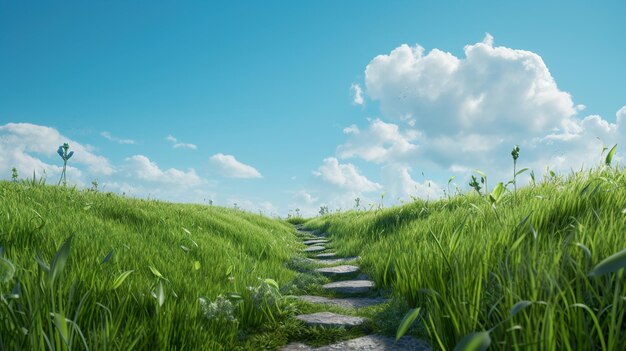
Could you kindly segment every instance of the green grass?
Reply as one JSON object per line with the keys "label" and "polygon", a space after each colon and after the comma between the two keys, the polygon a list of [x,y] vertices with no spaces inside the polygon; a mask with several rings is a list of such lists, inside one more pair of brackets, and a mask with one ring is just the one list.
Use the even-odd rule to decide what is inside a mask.
{"label": "green grass", "polygon": [[[478,196],[475,192],[433,202],[418,201],[407,205],[374,211],[353,211],[314,218],[305,223],[306,229],[326,231],[331,235],[340,255],[359,255],[365,271],[382,287],[392,289],[394,297],[407,305],[402,314],[410,307],[422,307],[421,312],[412,333],[429,339],[435,348],[452,349],[464,337],[473,332],[490,330],[491,348],[504,350],[519,349],[563,350],[589,349],[626,350],[626,331],[624,326],[626,291],[621,271],[597,277],[586,276],[597,263],[626,247],[626,173],[620,168],[603,168],[587,172],[577,172],[565,177],[556,175],[537,184],[518,189],[516,196],[507,192],[494,207],[487,198]],[[532,303],[509,319],[510,311],[515,304],[526,299]]]}
{"label": "green grass", "polygon": [[[289,304],[284,304],[270,278],[282,286],[292,281],[296,273],[285,265],[301,247],[292,226],[286,223],[241,211],[217,207],[178,204],[125,198],[111,194],[22,182],[0,182],[0,245],[3,249],[0,264],[0,349],[15,350],[73,349],[108,350],[144,349],[231,350],[244,347],[259,349],[250,335],[271,335],[272,329],[263,333],[263,328],[278,325],[293,312]],[[67,264],[62,268],[63,250],[57,251],[70,236]],[[217,297],[233,293],[229,298],[210,305]],[[11,277],[11,264],[16,270]],[[50,276],[59,275],[52,283]],[[199,302],[204,297],[205,309]]]}

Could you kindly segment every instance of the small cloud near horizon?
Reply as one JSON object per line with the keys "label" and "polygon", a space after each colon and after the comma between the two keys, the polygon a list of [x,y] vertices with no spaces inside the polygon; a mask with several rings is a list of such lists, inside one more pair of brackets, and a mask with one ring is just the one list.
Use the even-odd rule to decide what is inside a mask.
{"label": "small cloud near horizon", "polygon": [[179,148],[196,150],[197,148],[198,147],[194,144],[190,143],[185,143],[180,141],[172,135],[168,135],[165,139],[171,143],[174,149],[178,149]]}
{"label": "small cloud near horizon", "polygon": [[255,178],[262,178],[261,174],[258,170],[251,166],[243,163],[237,160],[234,156],[219,153],[210,157],[210,162],[214,165],[218,167],[224,176],[232,178],[244,178],[248,179]]}

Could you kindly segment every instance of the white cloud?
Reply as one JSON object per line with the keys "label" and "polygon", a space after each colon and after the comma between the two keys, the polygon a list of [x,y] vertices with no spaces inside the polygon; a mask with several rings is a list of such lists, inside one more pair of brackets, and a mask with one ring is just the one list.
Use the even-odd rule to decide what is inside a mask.
{"label": "white cloud", "polygon": [[467,133],[495,134],[504,132],[517,136],[529,133],[537,133],[562,127],[563,121],[575,115],[577,111],[569,94],[559,89],[541,57],[533,52],[493,46],[493,38],[488,35],[485,41],[464,47],[465,57],[461,58],[435,48],[426,54],[421,46],[410,47],[405,44],[393,50],[390,54],[377,56],[368,65],[365,71],[365,81],[368,95],[374,100],[379,100],[384,116],[403,120],[414,119],[418,129],[432,136],[440,134],[453,135],[460,132]]}
{"label": "white cloud", "polygon": [[314,174],[328,183],[332,184],[341,189],[359,192],[367,192],[378,191],[382,188],[380,184],[371,181],[361,174],[353,164],[340,164],[336,157],[331,157],[324,159],[323,163]]}
{"label": "white cloud", "polygon": [[102,136],[106,139],[120,144],[135,144],[135,141],[130,139],[122,139],[114,136],[110,133],[106,131],[104,131],[99,134]]}
{"label": "white cloud", "polygon": [[624,123],[626,123],[626,106],[624,106],[616,112],[616,121],[618,125],[624,126],[623,122]]}
{"label": "white cloud", "polygon": [[360,133],[360,129],[354,124],[353,124],[348,127],[344,128],[343,131],[346,134],[352,134],[357,135]]}
{"label": "white cloud", "polygon": [[261,173],[251,166],[240,162],[232,155],[226,155],[219,153],[210,157],[211,163],[218,167],[225,176],[235,178],[262,178]]}
{"label": "white cloud", "polygon": [[418,138],[419,134],[415,131],[400,132],[398,125],[384,122],[379,119],[370,122],[369,127],[366,131],[362,131],[355,125],[345,128],[343,132],[352,136],[345,144],[341,145],[337,148],[337,155],[341,158],[359,157],[367,161],[378,163],[382,163],[392,159],[396,159],[403,158],[417,151],[417,146],[410,142]]}
{"label": "white cloud", "polygon": [[11,168],[16,167],[21,178],[32,177],[33,169],[38,177],[46,176],[49,184],[57,184],[62,168],[62,160],[56,153],[58,146],[66,142],[75,153],[68,163],[67,172],[68,183],[81,187],[89,187],[92,180],[98,180],[100,190],[124,193],[128,196],[147,198],[155,198],[168,201],[206,203],[206,199],[216,199],[216,194],[210,190],[213,184],[197,175],[193,169],[186,171],[173,168],[163,170],[146,156],[138,155],[126,158],[123,164],[114,167],[107,158],[96,154],[93,147],[68,138],[54,128],[26,123],[9,123],[0,127],[0,147],[3,151],[0,155],[0,169],[5,170],[0,177],[6,179],[11,178]]}
{"label": "white cloud", "polygon": [[[77,142],[61,134],[55,128],[27,123],[8,123],[0,127],[0,147],[3,151],[0,155],[0,169],[9,169],[16,167],[21,176],[32,175],[33,170],[40,178],[44,173],[51,179],[60,175],[62,162],[56,153],[58,146],[69,142],[71,152],[74,151],[74,156],[69,160],[67,172],[68,178],[71,182],[81,185],[87,182],[84,174],[77,166],[85,166],[92,175],[111,175],[115,170],[106,157],[94,154],[91,147]],[[9,175],[0,175],[3,179]]]}
{"label": "white cloud", "polygon": [[316,203],[318,200],[318,198],[312,195],[306,191],[304,190],[299,190],[294,194],[293,198],[298,201],[309,205],[312,204]]}
{"label": "white cloud", "polygon": [[227,200],[228,202],[223,206],[230,207],[234,207],[236,203],[237,208],[250,212],[255,213],[259,213],[266,216],[278,216],[279,212],[278,208],[275,205],[268,201],[253,201],[248,199],[244,199],[237,197],[232,197]]}
{"label": "white cloud", "polygon": [[175,149],[179,148],[196,150],[197,148],[196,144],[186,143],[180,142],[179,140],[171,135],[168,135],[165,139],[170,142]]}
{"label": "white cloud", "polygon": [[[337,157],[344,159],[358,158],[381,165],[381,183],[384,190],[402,197],[413,194],[407,189],[419,189],[415,193],[421,197],[442,194],[431,182],[431,191],[426,191],[428,182],[415,182],[410,176],[410,165],[439,175],[435,180],[444,185],[450,175],[461,173],[465,175],[478,168],[488,173],[491,181],[509,179],[512,165],[510,153],[513,145],[519,144],[522,149],[518,166],[534,168],[538,174],[548,165],[553,169],[561,171],[598,164],[602,142],[609,147],[626,137],[626,106],[617,111],[616,123],[611,123],[599,116],[578,117],[585,106],[580,104],[575,105],[569,93],[560,90],[541,57],[534,52],[494,46],[493,37],[488,34],[482,42],[465,46],[463,58],[434,48],[428,53],[420,46],[402,45],[385,55],[376,56],[367,66],[365,72],[366,95],[379,102],[383,118],[397,121],[393,123],[375,119],[364,129],[354,124],[344,129],[348,139],[337,148]],[[621,160],[619,148],[616,160]]]}
{"label": "white cloud", "polygon": [[127,170],[138,179],[146,181],[174,185],[185,188],[186,187],[192,187],[200,185],[204,183],[204,180],[197,175],[195,170],[191,169],[187,172],[172,168],[165,170],[160,169],[156,163],[152,161],[147,157],[142,155],[135,155],[124,159],[127,163]]}
{"label": "white cloud", "polygon": [[362,89],[360,85],[356,83],[353,83],[350,88],[351,92],[353,96],[353,103],[357,105],[363,105],[364,103],[363,93]]}
{"label": "white cloud", "polygon": [[405,165],[391,164],[382,168],[382,180],[385,185],[385,189],[389,194],[389,198],[394,199],[399,199],[408,200],[414,197],[425,199],[439,199],[443,194],[442,190],[437,183],[431,180],[425,180],[421,183],[414,181],[410,174],[411,168]]}

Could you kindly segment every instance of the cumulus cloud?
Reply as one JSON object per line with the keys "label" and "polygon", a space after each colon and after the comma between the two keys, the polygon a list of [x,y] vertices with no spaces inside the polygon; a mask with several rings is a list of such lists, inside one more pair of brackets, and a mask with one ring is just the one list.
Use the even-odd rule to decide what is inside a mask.
{"label": "cumulus cloud", "polygon": [[337,158],[333,157],[324,158],[323,164],[313,174],[328,183],[336,186],[341,189],[359,192],[367,192],[378,191],[382,188],[380,184],[371,181],[361,174],[357,168],[352,164],[340,164]]}
{"label": "cumulus cloud", "polygon": [[[479,169],[489,174],[489,184],[510,180],[512,168],[511,150],[516,143],[522,148],[517,168],[530,167],[540,178],[546,167],[561,173],[602,163],[600,155],[603,146],[610,147],[626,140],[626,106],[619,108],[614,122],[597,115],[580,115],[586,106],[575,102],[569,93],[560,89],[541,56],[534,52],[495,45],[493,36],[487,34],[481,42],[465,46],[462,55],[457,56],[439,49],[426,50],[420,46],[401,45],[389,53],[375,56],[365,69],[364,89],[358,90],[354,84],[351,89],[355,97],[360,93],[360,101],[366,98],[379,102],[380,118],[368,119],[366,123],[355,123],[344,128],[345,141],[337,147],[335,157],[327,158],[314,174],[325,186],[312,186],[305,192],[318,201],[311,202],[302,194],[293,197],[296,203],[312,215],[321,204],[350,209],[355,196],[366,202],[373,191],[385,192],[393,200],[415,197],[434,199],[443,195],[442,187],[453,174],[459,184],[466,184],[471,173]],[[349,162],[356,159],[372,164],[366,170],[379,169],[379,183],[372,182]],[[623,162],[622,147],[618,147],[614,162]],[[412,175],[424,172],[434,176],[417,180]],[[527,172],[517,179],[521,184],[529,179]]]}
{"label": "cumulus cloud", "polygon": [[278,216],[279,210],[275,205],[268,201],[253,201],[253,200],[236,197],[229,197],[225,206],[236,206],[238,208],[249,212],[258,213],[268,216]]}
{"label": "cumulus cloud", "polygon": [[415,140],[419,137],[419,133],[414,130],[410,130],[401,132],[398,125],[391,123],[386,123],[379,119],[371,121],[367,130],[361,131],[357,126],[353,125],[344,129],[344,133],[353,136],[344,144],[340,145],[337,149],[337,155],[341,158],[359,157],[367,161],[378,163],[383,163],[390,159],[396,159],[404,158],[416,152],[418,148],[411,142]]}
{"label": "cumulus cloud", "polygon": [[362,89],[360,85],[356,83],[353,83],[350,88],[353,98],[353,103],[357,105],[363,105],[364,103],[363,93]]}
{"label": "cumulus cloud", "polygon": [[[211,189],[206,189],[210,182],[202,178],[192,169],[185,171],[174,168],[162,169],[145,155],[136,155],[125,158],[121,164],[113,166],[106,157],[96,154],[93,147],[68,138],[52,127],[23,123],[9,123],[0,127],[0,147],[3,151],[0,155],[0,169],[5,170],[0,177],[6,179],[11,177],[11,168],[16,167],[20,177],[31,177],[34,170],[38,178],[47,176],[48,184],[56,184],[62,169],[62,161],[56,153],[58,146],[67,142],[75,153],[68,163],[67,176],[69,182],[80,187],[87,187],[92,180],[97,180],[100,189],[143,198],[155,198],[170,201],[203,203],[207,198],[216,198]],[[105,132],[104,137],[112,135]]]}
{"label": "cumulus cloud", "polygon": [[[626,106],[618,110],[614,124],[596,115],[578,117],[585,105],[575,105],[569,93],[560,90],[541,57],[537,53],[494,45],[494,38],[488,34],[482,42],[465,46],[462,58],[436,48],[427,52],[420,46],[401,45],[387,54],[379,55],[372,59],[365,69],[365,92],[371,99],[379,102],[383,118],[370,120],[364,128],[355,124],[345,128],[346,141],[337,147],[337,156],[342,159],[356,158],[381,165],[381,184],[385,191],[403,196],[411,195],[410,190],[422,197],[434,196],[442,192],[432,183],[428,193],[428,181],[416,182],[411,178],[409,165],[431,173],[460,172],[466,175],[477,168],[489,173],[491,179],[508,180],[511,164],[510,150],[517,143],[522,147],[520,162],[523,167],[530,167],[540,172],[547,164],[552,169],[562,171],[597,164],[603,143],[609,147],[626,137]],[[436,180],[443,184],[449,175]],[[619,150],[616,159],[620,161]]]}
{"label": "cumulus cloud", "polygon": [[618,125],[624,126],[624,123],[626,123],[626,106],[624,106],[616,112],[616,120]]}
{"label": "cumulus cloud", "polygon": [[425,53],[425,49],[418,45],[411,47],[405,44],[384,55],[377,56],[367,66],[365,72],[365,83],[369,97],[379,101],[383,113],[386,117],[413,121],[418,129],[432,136],[465,133],[495,134],[505,132],[516,136],[541,132],[563,127],[563,122],[578,113],[569,94],[559,89],[541,57],[533,52],[493,46],[493,38],[488,35],[485,41],[464,47],[465,57],[460,58],[438,49]]}
{"label": "cumulus cloud", "polygon": [[185,172],[174,168],[170,168],[166,170],[162,170],[157,164],[144,155],[135,155],[125,159],[128,171],[138,179],[151,182],[177,185],[181,187],[191,187],[199,185],[203,183],[203,179],[199,177],[193,169]]}
{"label": "cumulus cloud", "polygon": [[432,180],[424,180],[421,184],[413,179],[410,174],[411,168],[405,165],[397,164],[390,164],[383,167],[382,172],[382,181],[385,185],[385,189],[389,194],[391,199],[408,199],[412,198],[431,199],[439,199],[444,193],[437,183]]}
{"label": "cumulus cloud", "polygon": [[319,198],[312,195],[308,192],[305,190],[299,190],[294,194],[293,198],[299,202],[301,202],[309,205],[313,204],[317,202]]}
{"label": "cumulus cloud", "polygon": [[171,135],[168,135],[165,139],[171,143],[173,148],[177,149],[178,148],[197,150],[197,147],[195,144],[187,143],[180,142],[179,140]]}
{"label": "cumulus cloud", "polygon": [[219,168],[222,173],[223,174],[228,177],[237,178],[262,178],[261,173],[253,167],[249,165],[243,163],[237,160],[234,156],[219,153],[210,157],[210,162],[214,165]]}
{"label": "cumulus cloud", "polygon": [[0,147],[3,151],[0,155],[0,169],[9,169],[16,167],[19,173],[25,175],[35,173],[39,176],[43,176],[44,172],[48,177],[55,177],[60,175],[62,162],[56,153],[58,146],[68,142],[71,148],[75,153],[69,163],[67,173],[72,182],[79,184],[85,184],[84,173],[75,166],[85,166],[90,173],[97,176],[113,174],[114,169],[107,158],[95,154],[90,147],[62,135],[55,128],[27,123],[8,123],[0,127]]}
{"label": "cumulus cloud", "polygon": [[101,136],[110,141],[112,141],[121,144],[135,144],[135,141],[131,139],[122,139],[114,136],[110,133],[106,131],[104,131],[100,133]]}

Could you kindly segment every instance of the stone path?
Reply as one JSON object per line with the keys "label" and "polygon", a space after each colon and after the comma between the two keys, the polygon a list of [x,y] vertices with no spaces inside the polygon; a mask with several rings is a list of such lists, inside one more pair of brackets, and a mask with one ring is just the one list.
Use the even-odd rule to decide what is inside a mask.
{"label": "stone path", "polygon": [[316,259],[306,258],[309,262],[321,265],[332,265],[340,263],[346,263],[357,260],[359,258],[357,257],[344,257],[346,258],[325,259]]}
{"label": "stone path", "polygon": [[358,266],[350,265],[339,265],[341,266],[324,267],[315,269],[316,272],[329,276],[344,276],[351,275],[360,271],[360,269]]}
{"label": "stone path", "polygon": [[394,338],[381,335],[376,334],[369,335],[354,339],[343,341],[338,343],[317,348],[313,348],[301,343],[293,343],[282,349],[282,351],[369,351],[426,351],[431,350],[430,346],[424,341],[408,336],[402,338],[396,342]]}
{"label": "stone path", "polygon": [[[318,254],[315,256],[319,259],[333,259],[337,258],[337,257],[336,253],[332,252],[327,252],[329,253],[324,253]],[[306,251],[308,248],[304,250]]]}
{"label": "stone path", "polygon": [[328,243],[329,241],[325,239],[310,239],[312,240],[307,240],[303,242],[305,245],[309,245],[320,244]]}
{"label": "stone path", "polygon": [[319,245],[312,245],[314,246],[310,246],[305,249],[304,248],[304,252],[310,253],[311,252],[320,252],[325,250],[327,249],[323,246]]}
{"label": "stone path", "polygon": [[359,298],[352,297],[340,298],[330,298],[319,296],[305,295],[297,297],[300,299],[307,302],[315,304],[325,304],[337,306],[345,308],[358,308],[367,307],[387,302],[387,300],[383,298],[369,298],[365,297]]}
{"label": "stone path", "polygon": [[369,280],[347,280],[345,281],[339,281],[327,284],[322,286],[325,290],[341,294],[363,294],[368,292],[375,287],[374,282]]}
{"label": "stone path", "polygon": [[[358,309],[388,302],[386,298],[361,296],[375,291],[375,283],[362,274],[356,275],[361,271],[356,262],[359,257],[338,257],[335,252],[327,252],[326,244],[332,244],[331,240],[322,235],[314,235],[310,231],[303,243],[308,246],[304,249],[305,254],[309,255],[308,261],[319,266],[313,270],[336,281],[322,286],[324,292],[335,297],[306,295],[300,296],[298,298],[309,303],[330,306],[336,306],[348,309]],[[302,343],[294,342],[282,348],[281,351],[421,351],[431,350],[430,346],[424,341],[406,335],[397,342],[393,337],[375,334],[344,341],[333,344],[316,348],[311,347]],[[295,317],[309,327],[342,328],[358,328],[368,321],[367,318],[334,313],[329,311],[299,315]]]}

